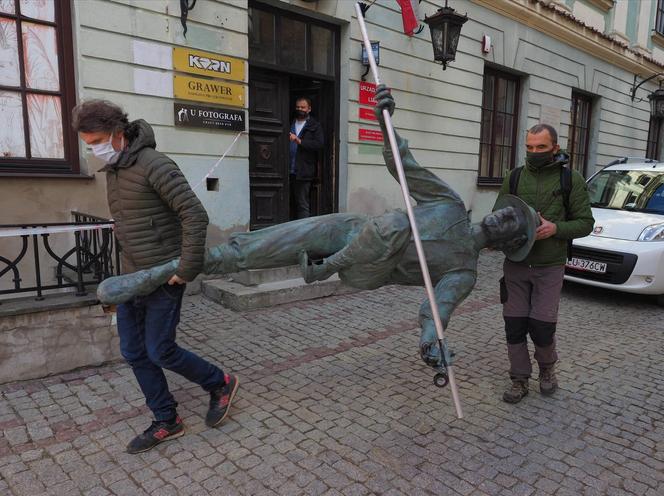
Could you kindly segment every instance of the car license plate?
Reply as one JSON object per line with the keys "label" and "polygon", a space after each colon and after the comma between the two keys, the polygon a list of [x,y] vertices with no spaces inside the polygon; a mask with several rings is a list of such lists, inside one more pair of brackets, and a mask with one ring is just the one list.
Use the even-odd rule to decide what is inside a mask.
{"label": "car license plate", "polygon": [[573,258],[567,260],[566,266],[572,269],[592,272],[599,273],[606,273],[607,267],[607,263],[601,262],[573,257]]}

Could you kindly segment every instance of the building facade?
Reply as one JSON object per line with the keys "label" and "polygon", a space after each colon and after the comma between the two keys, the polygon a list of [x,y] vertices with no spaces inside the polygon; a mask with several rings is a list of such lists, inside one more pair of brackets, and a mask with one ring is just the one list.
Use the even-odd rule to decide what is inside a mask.
{"label": "building facade", "polygon": [[[352,0],[199,0],[191,10],[183,13],[180,0],[0,0],[0,225],[71,221],[72,210],[108,218],[102,166],[76,137],[69,124],[73,105],[88,98],[105,98],[123,106],[131,119],[146,119],[154,128],[158,149],[175,159],[210,214],[209,244],[225,240],[230,232],[262,227],[291,219],[288,170],[288,135],[295,99],[304,95],[312,101],[312,114],[324,127],[326,139],[312,193],[315,214],[352,210],[373,214],[403,205],[399,188],[383,167],[380,138],[371,108],[371,75],[364,77],[360,35]],[[450,5],[469,19],[463,27],[455,61],[444,71],[434,62],[429,29],[405,36],[397,0],[376,0],[365,13],[370,38],[380,42],[379,62],[382,80],[392,88],[398,108],[393,122],[419,162],[449,182],[461,194],[474,221],[490,211],[504,173],[524,161],[525,129],[542,121],[559,128],[559,143],[572,155],[572,166],[587,176],[613,159],[625,156],[662,158],[661,121],[650,117],[648,96],[657,86],[657,77],[640,87],[632,100],[632,88],[646,78],[664,71],[664,0],[452,0]],[[0,237],[0,255],[7,257],[17,249],[17,240]],[[442,1],[419,3],[421,17],[434,14]]]}

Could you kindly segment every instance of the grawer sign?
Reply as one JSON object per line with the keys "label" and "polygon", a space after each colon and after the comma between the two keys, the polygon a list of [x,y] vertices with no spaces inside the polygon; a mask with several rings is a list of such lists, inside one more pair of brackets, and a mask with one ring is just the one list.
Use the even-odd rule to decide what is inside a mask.
{"label": "grawer sign", "polygon": [[190,105],[178,103],[174,103],[174,111],[175,125],[181,127],[192,127],[225,130],[245,131],[245,112],[242,110],[234,110],[204,106]]}
{"label": "grawer sign", "polygon": [[198,50],[194,50],[184,47],[173,47],[173,69],[177,71],[220,78],[229,79],[237,81],[245,81],[245,62],[240,59]]}
{"label": "grawer sign", "polygon": [[178,99],[190,100],[234,106],[243,107],[245,102],[245,86],[224,81],[208,79],[186,76],[174,75],[173,83],[174,85],[174,97]]}

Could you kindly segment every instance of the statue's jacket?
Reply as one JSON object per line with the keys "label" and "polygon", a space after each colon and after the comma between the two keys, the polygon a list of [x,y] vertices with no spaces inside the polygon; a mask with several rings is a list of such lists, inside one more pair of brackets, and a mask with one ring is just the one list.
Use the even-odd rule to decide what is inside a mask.
{"label": "statue's jacket", "polygon": [[[420,166],[409,151],[407,140],[400,138],[397,133],[397,142],[410,194],[417,204],[413,210],[425,253],[441,319],[446,326],[454,308],[466,297],[475,284],[477,261],[479,252],[474,241],[467,211],[461,198],[449,185],[432,172]],[[378,256],[371,262],[363,262],[340,270],[339,275],[342,280],[355,287],[373,288],[386,284],[424,285],[421,268],[406,211],[396,210],[373,218],[358,235],[356,241],[366,247],[371,243],[383,243],[382,251],[373,250]],[[420,309],[420,324],[425,328],[433,326],[429,303],[425,300]],[[398,175],[391,150],[385,149],[383,153],[390,174],[398,181]]]}

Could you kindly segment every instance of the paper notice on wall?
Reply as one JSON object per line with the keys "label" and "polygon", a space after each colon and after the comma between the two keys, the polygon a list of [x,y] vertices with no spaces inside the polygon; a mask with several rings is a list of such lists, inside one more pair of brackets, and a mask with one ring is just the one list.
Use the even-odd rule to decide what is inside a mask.
{"label": "paper notice on wall", "polygon": [[172,73],[168,72],[162,72],[136,68],[134,70],[134,89],[135,93],[140,94],[159,96],[169,98],[173,98],[173,92]]}
{"label": "paper notice on wall", "polygon": [[541,105],[540,119],[539,122],[541,124],[547,124],[552,126],[557,131],[559,131],[561,119],[561,110],[562,109],[545,105]]}
{"label": "paper notice on wall", "polygon": [[172,57],[173,49],[169,46],[137,40],[132,41],[133,51],[133,61],[135,64],[165,69],[172,69],[173,64]]}

